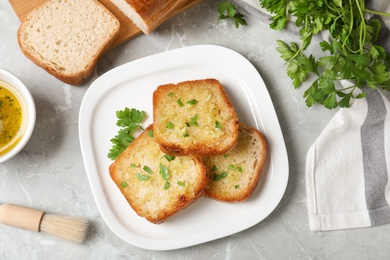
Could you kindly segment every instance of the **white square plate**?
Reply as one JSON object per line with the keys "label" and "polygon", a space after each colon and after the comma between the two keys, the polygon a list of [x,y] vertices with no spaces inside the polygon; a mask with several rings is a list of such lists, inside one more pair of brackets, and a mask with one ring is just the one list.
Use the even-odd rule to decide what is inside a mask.
{"label": "white square plate", "polygon": [[[79,135],[83,159],[92,191],[102,217],[115,234],[132,245],[145,249],[158,250],[168,250],[186,247],[225,237],[253,226],[263,220],[276,208],[286,189],[289,173],[287,152],[278,120],[271,100],[266,87],[260,75],[250,62],[238,53],[223,47],[211,45],[199,45],[172,50],[137,60],[120,66],[102,75],[89,87],[81,105],[79,119]],[[122,110],[126,107],[143,110],[148,114],[143,126],[151,125],[153,116],[152,103],[152,94],[158,85],[202,78],[217,78],[225,88],[229,97],[236,109],[240,121],[257,128],[265,135],[269,150],[268,158],[263,170],[259,185],[247,202],[229,204],[215,201],[208,198],[201,198],[184,210],[172,216],[165,222],[159,225],[153,224],[138,216],[129,205],[110,177],[108,169],[112,161],[106,157],[112,145],[110,141],[117,133],[119,129],[116,125],[116,111]]]}

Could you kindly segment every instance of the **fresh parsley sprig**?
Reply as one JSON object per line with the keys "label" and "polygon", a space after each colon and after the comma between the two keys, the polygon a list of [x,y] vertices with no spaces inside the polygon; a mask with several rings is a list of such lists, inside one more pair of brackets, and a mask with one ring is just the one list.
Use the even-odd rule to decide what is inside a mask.
{"label": "fresh parsley sprig", "polygon": [[[294,88],[299,88],[311,75],[315,76],[311,86],[304,92],[305,104],[309,107],[317,103],[331,109],[338,107],[349,107],[353,99],[366,97],[366,88],[376,89],[379,87],[390,90],[390,56],[383,47],[376,44],[381,25],[378,20],[368,20],[365,15],[369,13],[386,16],[390,16],[390,14],[367,9],[363,0],[260,0],[261,6],[273,14],[270,28],[281,31],[287,23],[287,14],[295,18],[295,24],[300,30],[300,46],[293,42],[289,44],[277,40],[277,50],[286,62],[288,75],[292,80]],[[311,43],[312,37],[322,31],[327,31],[331,35],[332,41],[323,40],[320,44],[321,50],[326,54],[318,59],[311,55],[307,56],[303,53]],[[343,80],[349,81],[351,86],[346,88],[337,88],[335,83]]]}
{"label": "fresh parsley sprig", "polygon": [[124,110],[120,110],[116,112],[116,116],[118,119],[116,125],[122,128],[118,130],[118,134],[110,140],[113,145],[109,152],[107,156],[112,160],[114,160],[127,148],[130,143],[134,141],[135,138],[133,136],[134,132],[138,129],[145,130],[140,124],[146,119],[146,114],[144,111],[140,111],[134,108],[130,109],[126,107]]}
{"label": "fresh parsley sprig", "polygon": [[240,13],[237,13],[236,6],[229,1],[227,0],[226,0],[216,5],[219,13],[218,21],[225,19],[232,19],[236,28],[239,28],[240,25],[247,25],[245,18],[244,20],[244,15]]}

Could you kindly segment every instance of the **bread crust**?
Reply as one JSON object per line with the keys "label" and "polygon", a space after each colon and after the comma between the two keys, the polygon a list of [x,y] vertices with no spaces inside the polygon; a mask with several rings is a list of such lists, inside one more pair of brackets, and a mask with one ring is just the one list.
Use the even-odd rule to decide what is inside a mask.
{"label": "bread crust", "polygon": [[[205,189],[205,196],[209,197],[216,200],[229,203],[246,201],[252,195],[258,184],[268,153],[268,149],[265,137],[254,127],[248,127],[241,122],[240,124],[238,145],[225,155],[221,155],[213,157],[203,158],[204,162],[209,173],[210,179],[209,183]],[[224,171],[227,173],[227,177],[215,178],[214,176]]]}
{"label": "bread crust", "polygon": [[[169,163],[164,157],[164,153],[160,151],[158,144],[155,143],[152,137],[148,135],[149,130],[153,129],[152,124],[139,136],[129,146],[109,167],[110,176],[135,212],[140,216],[155,224],[163,223],[169,217],[184,209],[204,195],[204,188],[208,182],[208,178],[206,168],[201,158],[194,156],[177,157]],[[164,190],[164,185],[165,181],[158,172],[160,162],[170,170],[170,187]],[[137,173],[145,175],[150,179],[142,181],[136,177]],[[153,173],[148,173],[143,170],[144,165],[149,167]],[[123,185],[124,181],[127,186]]]}
{"label": "bread crust", "polygon": [[[180,82],[176,84],[167,84],[159,86],[153,93],[153,113],[155,140],[164,152],[175,155],[188,155],[193,154],[201,156],[211,156],[226,153],[236,145],[238,138],[238,118],[234,108],[223,87],[218,80],[211,78],[206,79],[194,80]],[[173,126],[172,130],[167,126],[170,122]],[[187,104],[192,101],[197,102],[194,104]],[[220,123],[219,127],[216,123]]]}
{"label": "bread crust", "polygon": [[[52,3],[57,3],[57,0],[50,0],[43,3],[29,13],[19,27],[17,33],[17,41],[24,55],[37,65],[58,79],[68,84],[77,86],[82,84],[83,80],[87,78],[92,74],[100,59],[108,50],[113,42],[115,41],[119,34],[120,22],[103,4],[96,0],[91,1],[101,12],[105,14],[108,18],[116,27],[111,28],[110,35],[105,40],[100,43],[99,47],[94,50],[94,54],[88,59],[87,66],[75,72],[68,73],[64,70],[67,70],[55,65],[53,61],[47,60],[42,53],[37,52],[35,46],[30,46],[31,42],[26,36],[29,32],[29,24],[34,22],[34,19],[41,19],[40,9],[49,8]],[[73,26],[70,24],[64,24],[56,25],[50,21],[49,16],[47,19],[48,27],[53,26]],[[78,38],[74,35],[69,35],[69,37]],[[102,39],[96,39],[96,41],[100,41]],[[94,14],[90,14],[92,18]],[[95,35],[91,35],[92,38]],[[61,49],[57,50],[61,52]]]}

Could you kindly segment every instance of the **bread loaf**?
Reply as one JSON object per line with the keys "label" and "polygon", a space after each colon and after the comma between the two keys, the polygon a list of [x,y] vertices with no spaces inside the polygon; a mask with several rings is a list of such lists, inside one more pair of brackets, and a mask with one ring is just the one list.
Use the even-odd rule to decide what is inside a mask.
{"label": "bread loaf", "polygon": [[204,161],[210,175],[210,181],[205,189],[205,195],[214,199],[225,202],[238,202],[247,200],[251,195],[257,186],[266,158],[268,150],[264,136],[255,128],[246,126],[240,122],[239,135],[237,145],[230,151],[227,154],[204,158]]}
{"label": "bread loaf", "polygon": [[201,158],[193,156],[184,156],[176,157],[168,156],[161,151],[158,144],[154,140],[152,132],[153,127],[149,126],[140,136],[136,138],[122,154],[110,165],[109,170],[111,177],[135,212],[149,221],[153,223],[162,223],[169,217],[185,208],[195,201],[204,194],[204,188],[208,181],[206,169]]}
{"label": "bread loaf", "polygon": [[126,16],[141,30],[146,34],[149,34],[157,28],[161,24],[170,17],[173,12],[178,8],[184,5],[188,0],[111,0],[112,3]]}
{"label": "bread loaf", "polygon": [[214,79],[202,79],[198,80],[186,81],[175,84],[168,84],[159,86],[153,93],[153,106],[154,132],[156,142],[160,144],[162,150],[170,154],[185,155],[193,154],[200,156],[209,156],[226,153],[237,143],[238,135],[238,119],[235,110],[230,101],[224,89],[218,80]]}
{"label": "bread loaf", "polygon": [[74,85],[80,85],[84,79],[90,76],[97,64],[100,58],[108,49],[110,45],[117,37],[119,33],[119,22],[117,18],[97,0],[48,0],[28,14],[25,20],[21,24],[18,30],[17,37],[19,45],[22,51],[28,58],[54,76],[66,83]]}

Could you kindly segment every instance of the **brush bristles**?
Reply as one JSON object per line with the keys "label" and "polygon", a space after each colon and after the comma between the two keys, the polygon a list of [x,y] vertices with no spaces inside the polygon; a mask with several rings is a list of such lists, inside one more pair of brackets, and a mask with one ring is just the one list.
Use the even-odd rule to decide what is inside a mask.
{"label": "brush bristles", "polygon": [[84,241],[86,237],[88,229],[89,224],[87,220],[72,217],[55,215],[48,214],[44,214],[41,223],[40,227],[40,231],[46,233],[60,237],[69,240],[80,243]]}

